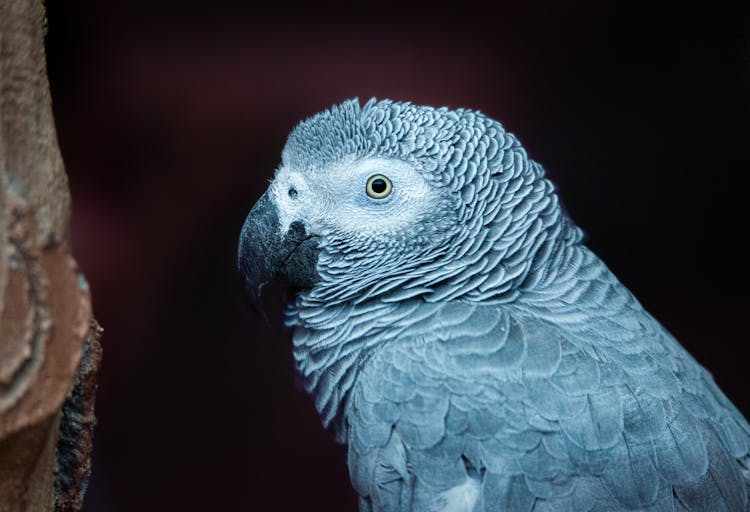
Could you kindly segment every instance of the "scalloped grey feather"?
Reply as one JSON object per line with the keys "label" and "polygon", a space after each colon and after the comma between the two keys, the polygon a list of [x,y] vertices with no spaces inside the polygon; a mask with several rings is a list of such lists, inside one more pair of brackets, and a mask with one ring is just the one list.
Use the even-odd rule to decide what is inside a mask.
{"label": "scalloped grey feather", "polygon": [[553,185],[516,139],[497,122],[476,111],[440,109],[372,99],[362,107],[353,99],[302,122],[293,130],[284,149],[281,167],[313,179],[337,167],[372,158],[398,159],[415,169],[442,199],[431,215],[378,239],[364,227],[360,235],[321,237],[317,266],[320,282],[299,294],[286,319],[294,329],[295,364],[325,424],[346,447],[352,483],[360,497],[361,511],[620,511],[749,511],[750,426],[703,369],[641,305],[596,255],[583,245],[581,232],[562,210]]}

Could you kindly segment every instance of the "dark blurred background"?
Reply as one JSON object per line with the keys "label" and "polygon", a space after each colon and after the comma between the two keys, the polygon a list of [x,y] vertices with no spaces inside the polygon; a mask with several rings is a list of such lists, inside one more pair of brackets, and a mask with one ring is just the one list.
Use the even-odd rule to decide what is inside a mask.
{"label": "dark blurred background", "polygon": [[710,370],[739,409],[750,415],[750,391],[747,384],[748,267],[746,254],[748,190],[742,183],[750,169],[750,22],[747,4],[701,3],[701,7],[601,2],[497,2],[491,5],[380,2],[366,6],[342,3],[326,7],[280,3],[260,10],[245,2],[48,2],[47,53],[54,108],[74,202],[72,226],[75,253],[92,286],[96,316],[105,329],[94,465],[86,511],[239,510],[354,510],[355,498],[349,487],[343,450],[333,446],[307,397],[295,387],[289,337],[280,324],[281,294],[267,298],[271,326],[244,310],[235,270],[236,240],[246,212],[268,184],[288,132],[297,121],[346,98],[391,98],[424,104],[474,107],[502,121],[549,171],[574,219],[588,233],[589,243],[652,312]]}

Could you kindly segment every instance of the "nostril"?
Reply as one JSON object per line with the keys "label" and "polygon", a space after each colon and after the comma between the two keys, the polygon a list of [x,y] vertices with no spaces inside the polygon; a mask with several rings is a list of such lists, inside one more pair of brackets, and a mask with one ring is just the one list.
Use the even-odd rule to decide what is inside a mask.
{"label": "nostril", "polygon": [[290,187],[288,191],[288,193],[289,197],[293,199],[297,198],[298,194],[298,192],[295,187]]}

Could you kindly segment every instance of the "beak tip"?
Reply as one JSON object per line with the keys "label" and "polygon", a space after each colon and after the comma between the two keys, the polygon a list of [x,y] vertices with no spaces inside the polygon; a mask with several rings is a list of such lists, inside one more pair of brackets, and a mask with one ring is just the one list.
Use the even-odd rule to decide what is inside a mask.
{"label": "beak tip", "polygon": [[255,290],[251,293],[249,297],[251,308],[254,312],[261,316],[267,325],[270,325],[270,323],[262,300],[261,289],[263,285],[261,285]]}
{"label": "beak tip", "polygon": [[270,325],[262,298],[262,289],[266,282],[258,283],[251,282],[245,278],[244,281],[244,294],[245,300],[250,310],[261,316],[267,325]]}

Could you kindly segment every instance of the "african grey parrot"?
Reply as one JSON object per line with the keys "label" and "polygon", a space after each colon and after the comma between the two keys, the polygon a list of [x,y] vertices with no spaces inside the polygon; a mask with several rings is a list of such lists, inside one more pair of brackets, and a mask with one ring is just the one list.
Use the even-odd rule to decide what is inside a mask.
{"label": "african grey parrot", "polygon": [[239,266],[248,294],[257,301],[263,284],[276,276],[299,289],[285,321],[294,328],[293,347],[297,369],[324,423],[347,448],[349,472],[363,511],[750,511],[750,426],[704,370],[640,304],[595,254],[582,244],[582,233],[564,213],[553,185],[516,139],[497,122],[474,110],[436,108],[372,99],[361,108],[357,100],[347,101],[300,123],[289,135],[274,181],[249,214],[240,235]]}

